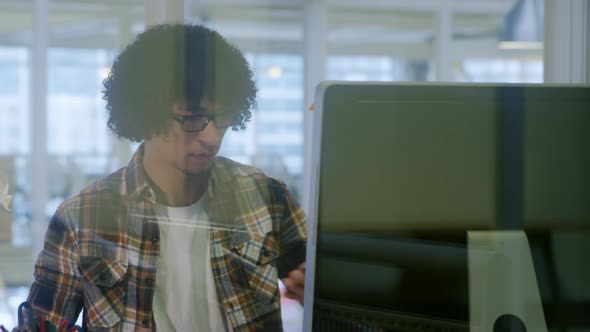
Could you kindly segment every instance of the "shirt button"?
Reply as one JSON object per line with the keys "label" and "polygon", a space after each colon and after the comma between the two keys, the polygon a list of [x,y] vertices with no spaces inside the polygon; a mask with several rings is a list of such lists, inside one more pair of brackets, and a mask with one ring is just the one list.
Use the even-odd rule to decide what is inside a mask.
{"label": "shirt button", "polygon": [[145,327],[148,327],[149,325],[149,320],[146,319],[142,321],[142,325]]}
{"label": "shirt button", "polygon": [[150,200],[152,199],[152,195],[150,191],[149,190],[145,190],[141,195],[142,198],[146,200]]}
{"label": "shirt button", "polygon": [[153,236],[151,240],[152,244],[154,244],[158,242],[158,238],[157,236]]}
{"label": "shirt button", "polygon": [[153,284],[153,280],[151,279],[147,279],[146,282],[147,285],[151,286]]}

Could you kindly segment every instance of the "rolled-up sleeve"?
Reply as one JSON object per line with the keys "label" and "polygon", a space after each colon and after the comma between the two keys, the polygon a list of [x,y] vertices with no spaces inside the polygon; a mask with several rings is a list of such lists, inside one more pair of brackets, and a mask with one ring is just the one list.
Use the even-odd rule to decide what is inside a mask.
{"label": "rolled-up sleeve", "polygon": [[63,203],[50,221],[45,237],[43,248],[39,255],[34,268],[34,281],[31,287],[28,299],[35,311],[39,314],[44,314],[47,319],[56,325],[63,320],[75,321],[81,311],[83,298],[83,291],[81,285],[81,278],[79,270],[79,252],[76,241],[76,234],[72,220],[68,213],[67,204]]}

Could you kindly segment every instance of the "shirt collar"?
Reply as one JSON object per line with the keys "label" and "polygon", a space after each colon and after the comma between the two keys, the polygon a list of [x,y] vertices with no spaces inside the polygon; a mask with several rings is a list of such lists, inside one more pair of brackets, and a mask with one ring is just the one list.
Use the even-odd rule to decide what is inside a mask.
{"label": "shirt collar", "polygon": [[[150,185],[150,181],[143,164],[144,149],[145,151],[144,143],[141,143],[132,157],[125,171],[125,190],[130,200],[141,200],[145,199],[155,204],[156,202],[155,193]],[[226,167],[223,162],[219,162],[219,157],[216,157],[214,163],[208,182],[208,188],[206,194],[211,197],[213,194],[212,188],[217,187],[225,188],[229,190],[225,185],[217,186],[220,184],[224,184],[230,181],[231,177],[227,174]]]}
{"label": "shirt collar", "polygon": [[132,157],[125,171],[125,187],[127,194],[131,200],[137,200],[146,199],[155,203],[155,194],[153,190],[150,186],[147,174],[143,166],[144,147],[144,143],[141,143]]}

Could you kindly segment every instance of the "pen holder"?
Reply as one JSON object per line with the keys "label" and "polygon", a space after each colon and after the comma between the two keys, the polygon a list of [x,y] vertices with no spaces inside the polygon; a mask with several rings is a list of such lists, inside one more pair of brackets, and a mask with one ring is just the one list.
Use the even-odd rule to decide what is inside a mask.
{"label": "pen holder", "polygon": [[[64,319],[58,326],[54,325],[49,321],[45,319],[44,315],[34,317],[34,311],[29,302],[22,302],[18,308],[18,326],[13,329],[12,332],[72,332],[81,331],[83,329]],[[5,332],[3,328],[3,332]]]}

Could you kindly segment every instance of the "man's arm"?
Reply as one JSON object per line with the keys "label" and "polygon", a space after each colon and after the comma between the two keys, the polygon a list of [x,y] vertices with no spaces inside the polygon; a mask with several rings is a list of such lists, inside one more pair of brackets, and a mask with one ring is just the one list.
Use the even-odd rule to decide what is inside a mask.
{"label": "man's arm", "polygon": [[76,234],[65,204],[62,204],[50,221],[46,234],[43,248],[37,260],[34,270],[34,280],[29,293],[28,300],[37,314],[44,314],[46,319],[55,325],[59,324],[62,320],[75,321],[82,307],[83,301],[83,291],[81,285],[81,277],[78,269],[79,253],[76,241]]}
{"label": "man's arm", "polygon": [[279,255],[277,263],[279,277],[287,289],[287,296],[303,303],[303,296],[305,265],[306,246],[307,236],[306,219],[303,211],[294,199],[289,193],[285,185],[278,181],[272,180],[271,189],[275,198],[274,202],[278,205],[276,211],[280,211],[280,228],[278,236],[279,248]]}

